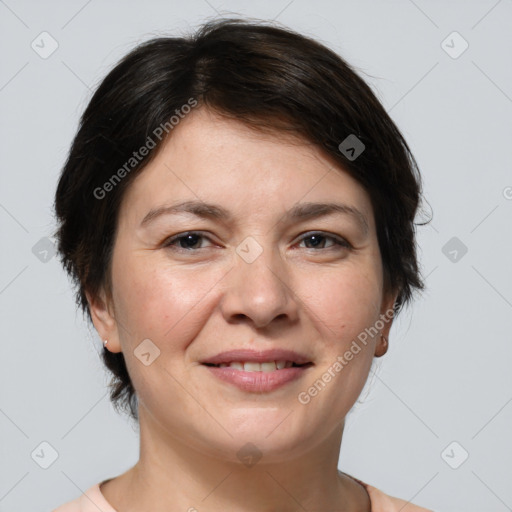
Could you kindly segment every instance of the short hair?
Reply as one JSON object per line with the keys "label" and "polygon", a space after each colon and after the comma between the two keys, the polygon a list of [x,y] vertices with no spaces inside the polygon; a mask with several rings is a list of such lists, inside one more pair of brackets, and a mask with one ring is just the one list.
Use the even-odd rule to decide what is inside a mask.
{"label": "short hair", "polygon": [[[173,116],[192,100],[222,115],[264,132],[284,132],[295,135],[330,156],[368,192],[373,208],[383,267],[384,290],[396,294],[395,313],[412,300],[413,291],[425,289],[417,263],[414,219],[421,196],[421,179],[416,161],[402,135],[370,88],[345,60],[321,43],[275,23],[242,19],[222,19],[207,22],[189,37],[158,37],[142,43],[122,58],[100,83],[83,113],[57,186],[54,205],[59,227],[55,233],[60,260],[76,287],[76,303],[92,322],[85,291],[95,298],[102,287],[111,296],[111,262],[121,200],[134,177],[153,159],[167,137],[172,136]],[[111,372],[110,399],[117,410],[124,409],[138,422],[137,397],[122,354],[103,350],[103,362]],[[340,149],[340,143],[355,135],[365,149],[354,159]],[[143,159],[132,160],[133,152],[146,145],[151,138],[154,146]]]}

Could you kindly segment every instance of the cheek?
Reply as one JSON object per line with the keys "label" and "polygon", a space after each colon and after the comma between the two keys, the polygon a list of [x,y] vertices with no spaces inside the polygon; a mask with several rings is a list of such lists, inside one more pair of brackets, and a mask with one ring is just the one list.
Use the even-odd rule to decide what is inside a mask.
{"label": "cheek", "polygon": [[319,337],[318,343],[321,347],[317,369],[298,397],[299,402],[312,416],[324,416],[328,410],[330,420],[326,420],[326,427],[330,427],[344,418],[359,396],[367,380],[374,356],[374,347],[377,337],[371,328],[379,317],[379,309],[381,296],[379,282],[373,274],[349,268],[337,273],[331,272],[327,276],[315,278],[315,291],[306,296],[305,305],[310,312],[309,316],[315,325],[315,335]]}
{"label": "cheek", "polygon": [[327,342],[335,343],[339,350],[373,323],[379,314],[381,297],[381,289],[379,276],[372,267],[371,269],[348,265],[338,271],[330,271],[315,276],[313,288],[310,284],[311,280],[310,275],[301,280],[301,286],[298,294],[311,314],[311,318],[317,323],[317,328]]}
{"label": "cheek", "polygon": [[[170,266],[165,260],[156,263],[155,259],[142,257],[124,261],[119,268],[118,276],[114,276],[116,284],[116,300],[122,321],[127,328],[131,342],[136,344],[147,338],[154,340],[161,350],[179,349],[190,340],[201,327],[210,313],[208,298],[208,292],[222,276],[216,272],[204,272],[200,270],[186,269],[177,265]],[[172,344],[166,342],[172,339]]]}

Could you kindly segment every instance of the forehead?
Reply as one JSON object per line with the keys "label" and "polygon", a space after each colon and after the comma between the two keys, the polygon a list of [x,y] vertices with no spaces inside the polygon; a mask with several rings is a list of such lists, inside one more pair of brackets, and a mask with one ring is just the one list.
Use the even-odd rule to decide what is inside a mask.
{"label": "forehead", "polygon": [[155,157],[132,182],[123,199],[124,214],[144,215],[144,211],[158,204],[194,199],[223,204],[229,209],[237,210],[241,216],[274,209],[282,211],[299,202],[342,202],[363,211],[369,224],[373,223],[371,201],[364,188],[331,158],[317,147],[302,138],[281,132],[262,133],[238,121],[226,118],[203,107],[187,115],[173,130]]}

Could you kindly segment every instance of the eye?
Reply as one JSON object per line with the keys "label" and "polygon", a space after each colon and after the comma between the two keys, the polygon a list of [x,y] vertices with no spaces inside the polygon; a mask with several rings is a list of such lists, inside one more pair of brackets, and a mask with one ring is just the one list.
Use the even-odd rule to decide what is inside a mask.
{"label": "eye", "polygon": [[[210,239],[200,232],[186,232],[172,236],[162,243],[163,247],[184,251],[195,251],[199,249],[209,248],[213,245],[203,246],[202,242]],[[313,232],[303,235],[299,245],[305,242],[307,249],[318,249],[351,248],[351,244],[344,239],[336,235],[319,232]]]}
{"label": "eye", "polygon": [[[304,247],[310,249],[314,249],[318,248],[323,249],[328,249],[335,248],[336,246],[340,247],[349,248],[352,246],[347,241],[340,237],[336,235],[331,235],[321,232],[313,232],[305,234],[302,238],[302,242],[305,242],[307,246],[309,240],[311,247]],[[326,240],[332,241],[331,245],[326,247],[325,244]]]}
{"label": "eye", "polygon": [[185,232],[187,233],[182,233],[169,238],[163,243],[163,247],[168,247],[175,248],[179,250],[186,250],[191,251],[205,247],[198,247],[201,243],[202,240],[210,240],[200,233],[194,232]]}

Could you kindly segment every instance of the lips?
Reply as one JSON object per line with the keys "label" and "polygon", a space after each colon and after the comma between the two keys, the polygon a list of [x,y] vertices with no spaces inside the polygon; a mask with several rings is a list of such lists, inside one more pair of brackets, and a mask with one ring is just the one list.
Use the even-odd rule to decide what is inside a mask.
{"label": "lips", "polygon": [[246,349],[236,349],[217,354],[201,361],[202,364],[213,366],[218,366],[222,364],[230,365],[232,363],[258,363],[281,362],[290,363],[294,366],[301,366],[307,364],[312,364],[311,360],[305,355],[294,351],[282,349],[274,349],[262,351],[258,351]]}
{"label": "lips", "polygon": [[221,353],[200,362],[216,378],[249,393],[263,393],[273,391],[302,377],[314,363],[305,355],[290,350],[276,349],[264,351],[244,350],[240,349]]}
{"label": "lips", "polygon": [[304,366],[302,365],[298,365],[291,361],[279,360],[277,361],[267,361],[259,363],[260,362],[246,361],[239,361],[227,363],[221,363],[217,365],[206,363],[208,365],[223,368],[227,367],[248,372],[255,372],[259,371],[268,372],[277,370],[281,370],[285,368]]}

